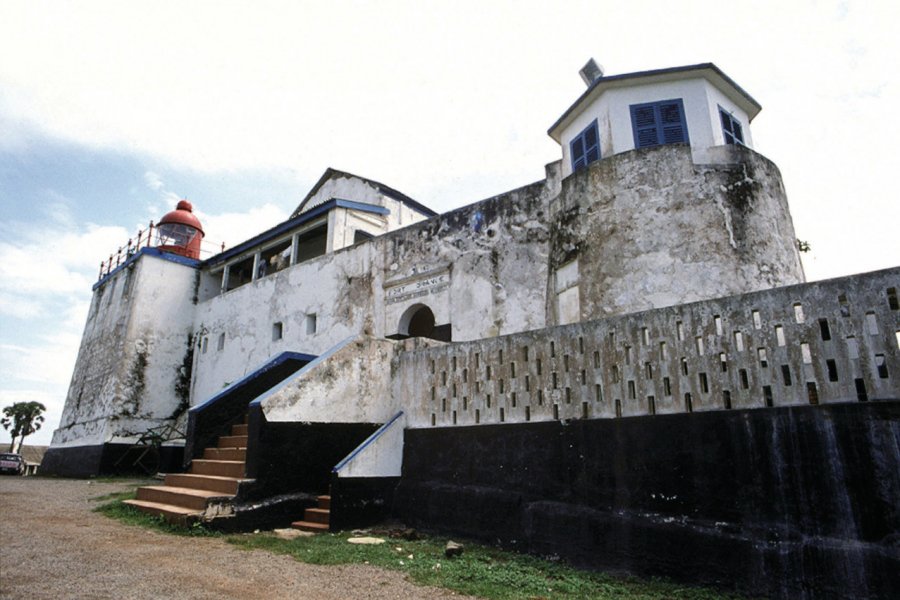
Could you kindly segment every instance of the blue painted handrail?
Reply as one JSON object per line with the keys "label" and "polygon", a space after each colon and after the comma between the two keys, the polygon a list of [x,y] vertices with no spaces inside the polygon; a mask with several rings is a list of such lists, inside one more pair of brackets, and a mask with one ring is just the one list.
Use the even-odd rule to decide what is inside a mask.
{"label": "blue painted handrail", "polygon": [[348,464],[367,447],[371,444],[390,428],[405,412],[401,410],[365,440],[346,457],[333,467],[332,472],[337,473]]}

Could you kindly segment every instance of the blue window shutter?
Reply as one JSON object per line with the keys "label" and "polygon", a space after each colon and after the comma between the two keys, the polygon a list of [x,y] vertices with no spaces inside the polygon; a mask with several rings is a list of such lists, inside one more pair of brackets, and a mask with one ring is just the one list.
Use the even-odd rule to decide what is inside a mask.
{"label": "blue window shutter", "polygon": [[599,135],[596,119],[572,140],[570,147],[573,172],[584,167],[600,158]]}
{"label": "blue window shutter", "polygon": [[690,143],[684,113],[683,103],[681,98],[657,102],[630,106],[633,128],[635,148],[644,148],[662,144],[683,143]]}
{"label": "blue window shutter", "polygon": [[744,140],[742,131],[742,127],[739,120],[735,119],[732,115],[720,107],[719,107],[723,130],[723,133],[726,144],[737,144],[744,145]]}

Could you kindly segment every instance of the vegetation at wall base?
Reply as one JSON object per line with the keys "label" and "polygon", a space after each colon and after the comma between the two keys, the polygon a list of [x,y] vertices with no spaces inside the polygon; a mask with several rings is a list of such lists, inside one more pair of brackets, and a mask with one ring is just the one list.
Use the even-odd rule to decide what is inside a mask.
{"label": "vegetation at wall base", "polygon": [[429,537],[413,541],[385,538],[385,543],[376,545],[360,545],[347,543],[352,534],[343,532],[335,534],[328,533],[288,540],[266,533],[229,536],[226,541],[245,549],[260,549],[289,555],[302,562],[317,564],[366,564],[405,572],[411,581],[421,585],[429,585],[490,599],[619,599],[661,600],[666,599],[701,600],[736,598],[708,588],[695,588],[659,580],[642,580],[575,569],[559,561],[544,559],[466,542],[462,556],[448,558],[443,555],[447,539]]}
{"label": "vegetation at wall base", "polygon": [[661,580],[622,577],[576,569],[556,560],[544,559],[467,542],[462,556],[448,558],[443,555],[447,540],[435,537],[409,540],[384,537],[386,543],[375,545],[352,544],[347,541],[353,534],[345,532],[335,534],[327,533],[287,540],[268,532],[228,535],[195,524],[189,527],[172,525],[159,518],[148,515],[121,502],[134,497],[134,490],[103,495],[92,500],[103,503],[93,510],[128,525],[143,527],[165,533],[185,536],[222,537],[229,543],[246,550],[258,549],[291,556],[301,562],[320,565],[365,564],[404,572],[414,583],[449,589],[460,593],[498,600],[554,600],[591,598],[598,600],[716,600],[740,597],[705,588],[696,588]]}

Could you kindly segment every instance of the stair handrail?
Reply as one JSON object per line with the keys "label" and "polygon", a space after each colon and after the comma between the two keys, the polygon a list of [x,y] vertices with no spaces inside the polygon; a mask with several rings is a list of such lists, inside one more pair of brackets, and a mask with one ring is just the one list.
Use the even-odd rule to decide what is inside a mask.
{"label": "stair handrail", "polygon": [[336,465],[332,469],[332,473],[337,473],[346,466],[359,455],[362,451],[385,433],[400,417],[404,415],[404,411],[401,410],[379,428]]}

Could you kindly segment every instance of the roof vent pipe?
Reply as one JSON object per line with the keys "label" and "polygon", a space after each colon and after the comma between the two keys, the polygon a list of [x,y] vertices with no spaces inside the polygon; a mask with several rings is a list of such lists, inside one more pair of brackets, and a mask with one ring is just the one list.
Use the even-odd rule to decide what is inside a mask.
{"label": "roof vent pipe", "polygon": [[592,57],[589,60],[579,72],[580,75],[586,85],[590,87],[594,82],[604,76],[604,71],[602,65],[598,65]]}

